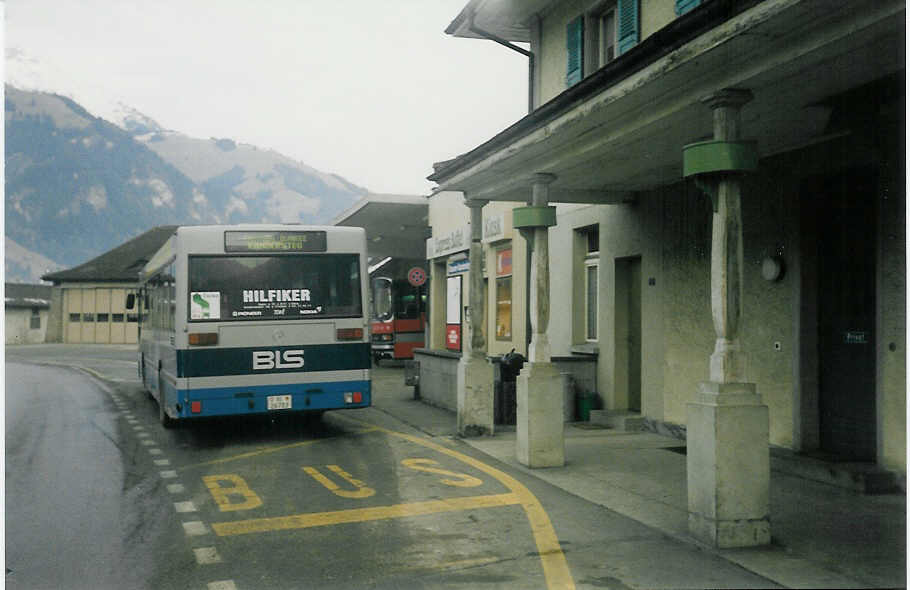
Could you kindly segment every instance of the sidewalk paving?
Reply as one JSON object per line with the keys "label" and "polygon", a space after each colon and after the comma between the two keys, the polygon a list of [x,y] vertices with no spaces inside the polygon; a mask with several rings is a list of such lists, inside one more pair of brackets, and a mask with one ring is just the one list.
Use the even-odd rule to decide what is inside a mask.
{"label": "sidewalk paving", "polygon": [[[682,542],[695,545],[781,585],[796,588],[855,588],[906,587],[906,498],[904,494],[868,495],[773,471],[771,475],[771,510],[772,544],[768,547],[719,550],[700,544],[688,535],[685,442],[648,432],[620,432],[608,429],[589,429],[587,424],[567,424],[565,434],[567,465],[561,468],[529,469],[519,464],[515,457],[515,432],[500,430],[495,436],[461,439],[470,446],[514,468],[534,476],[568,492],[640,522]],[[432,436],[455,436],[455,414],[450,411],[429,406],[413,398],[413,389],[404,385],[401,369],[375,370],[373,406]]]}

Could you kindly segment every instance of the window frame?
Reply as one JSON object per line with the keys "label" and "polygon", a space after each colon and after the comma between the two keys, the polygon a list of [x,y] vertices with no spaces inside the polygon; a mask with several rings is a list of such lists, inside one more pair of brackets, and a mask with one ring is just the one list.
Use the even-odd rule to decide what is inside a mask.
{"label": "window frame", "polygon": [[[512,262],[514,252],[511,244],[495,249],[496,265],[495,288],[494,298],[495,302],[494,332],[496,341],[505,342],[512,341],[514,324],[513,317],[514,307],[513,303],[514,297],[514,284],[513,280],[514,268]],[[500,307],[508,305],[507,324],[500,324]],[[508,301],[504,304],[500,298],[501,286],[506,285]],[[506,252],[508,252],[508,266],[503,266]],[[505,326],[507,330],[500,334],[500,326]]]}
{"label": "window frame", "polygon": [[[586,13],[586,30],[591,32],[585,40],[586,53],[593,58],[588,60],[587,68],[585,74],[590,75],[607,64],[616,60],[619,56],[618,35],[619,37],[618,18],[619,9],[617,0],[609,0],[597,4]],[[612,31],[612,43],[607,45],[608,38],[607,31]],[[612,24],[608,27],[606,22],[612,18]],[[612,49],[612,56],[608,55],[608,49]]]}
{"label": "window frame", "polygon": [[[599,252],[592,253],[587,254],[584,261],[584,287],[585,291],[584,304],[584,328],[585,342],[595,343],[599,341],[599,332],[598,328],[599,318],[600,291],[599,286],[599,261]],[[593,268],[594,282],[593,288],[594,294],[593,309],[591,306],[591,271]],[[593,327],[591,324],[592,314],[593,316]]]}
{"label": "window frame", "polygon": [[595,344],[599,343],[600,331],[599,327],[601,294],[600,281],[600,240],[599,223],[594,223],[589,225],[575,228],[576,239],[574,281],[576,292],[574,300],[575,304],[578,308],[573,314],[574,335],[573,341],[580,344]]}

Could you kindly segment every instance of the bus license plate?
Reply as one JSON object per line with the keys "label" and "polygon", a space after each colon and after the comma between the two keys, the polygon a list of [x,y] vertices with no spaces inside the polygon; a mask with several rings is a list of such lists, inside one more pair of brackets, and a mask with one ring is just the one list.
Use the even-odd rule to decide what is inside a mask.
{"label": "bus license plate", "polygon": [[292,395],[279,395],[277,396],[267,396],[267,409],[271,410],[292,409]]}

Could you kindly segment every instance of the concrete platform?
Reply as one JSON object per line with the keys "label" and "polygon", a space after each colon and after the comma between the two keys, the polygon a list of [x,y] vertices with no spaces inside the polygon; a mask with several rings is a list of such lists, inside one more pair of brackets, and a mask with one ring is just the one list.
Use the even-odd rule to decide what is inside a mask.
{"label": "concrete platform", "polygon": [[645,419],[637,412],[603,410],[590,410],[589,421],[594,424],[600,424],[624,432],[637,432],[645,429]]}
{"label": "concrete platform", "polygon": [[[496,436],[461,439],[466,443],[493,458],[580,497],[638,521],[680,541],[692,544],[788,588],[859,588],[906,587],[906,495],[889,486],[891,493],[863,494],[854,486],[849,489],[831,484],[842,477],[836,473],[825,482],[820,472],[826,462],[772,449],[771,498],[771,546],[719,551],[698,543],[688,534],[685,441],[651,432],[625,432],[587,422],[565,425],[566,466],[557,468],[527,469],[515,459],[515,432],[498,430]],[[375,407],[432,436],[455,436],[455,413],[414,401],[412,388],[403,386],[403,371],[374,371]],[[870,474],[869,485],[879,476]]]}

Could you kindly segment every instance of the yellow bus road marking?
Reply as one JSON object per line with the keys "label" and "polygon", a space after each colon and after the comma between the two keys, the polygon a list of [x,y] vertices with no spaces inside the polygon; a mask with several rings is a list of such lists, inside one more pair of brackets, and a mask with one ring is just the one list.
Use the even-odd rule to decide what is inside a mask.
{"label": "yellow bus road marking", "polygon": [[263,518],[211,524],[212,528],[218,536],[228,536],[272,531],[297,529],[419,516],[448,512],[507,506],[520,504],[521,500],[515,493],[467,497],[336,511],[302,514],[279,517]]}
{"label": "yellow bus road marking", "polygon": [[[214,499],[220,511],[226,511],[247,510],[259,507],[263,504],[261,498],[251,489],[243,478],[235,474],[224,474],[222,475],[209,475],[202,478]],[[241,501],[232,503],[232,499],[238,496],[243,497]]]}
{"label": "yellow bus road marking", "polygon": [[418,471],[442,475],[452,476],[455,479],[440,479],[443,484],[456,487],[474,487],[482,485],[483,481],[475,477],[438,468],[439,463],[430,459],[418,458],[404,459],[401,463],[408,468]]}
{"label": "yellow bus road marking", "polygon": [[307,466],[302,467],[303,471],[305,472],[331,492],[341,497],[352,499],[362,499],[375,495],[375,490],[346,472],[337,465],[327,465],[328,469],[352,485],[356,490],[344,490],[334,482],[313,467]]}
{"label": "yellow bus road marking", "polygon": [[[310,445],[318,443],[334,441],[340,437],[327,438],[305,441],[272,447],[268,447],[258,450],[227,457],[181,467],[181,470],[221,464],[239,460],[252,458],[267,454]],[[351,434],[361,434],[378,431],[379,427],[366,427]]]}
{"label": "yellow bus road marking", "polygon": [[[447,455],[473,467],[495,478],[512,492],[518,499],[528,518],[538,550],[548,587],[554,589],[574,590],[575,586],[569,567],[550,519],[537,498],[522,484],[511,476],[467,455],[420,437],[383,428],[376,426],[377,429],[389,435],[404,439]],[[338,414],[337,418],[363,426],[375,426],[357,419]]]}

